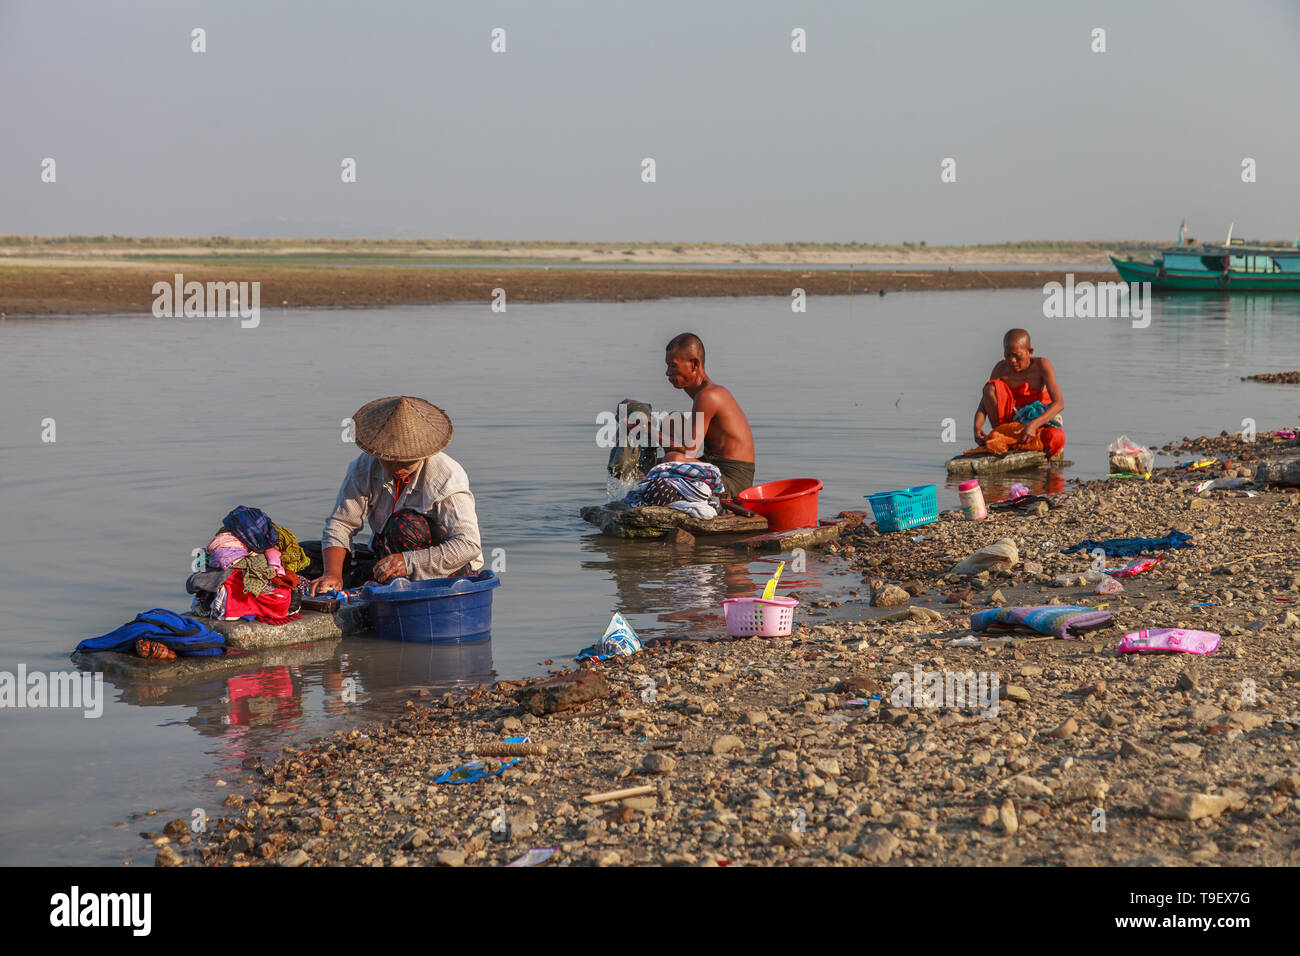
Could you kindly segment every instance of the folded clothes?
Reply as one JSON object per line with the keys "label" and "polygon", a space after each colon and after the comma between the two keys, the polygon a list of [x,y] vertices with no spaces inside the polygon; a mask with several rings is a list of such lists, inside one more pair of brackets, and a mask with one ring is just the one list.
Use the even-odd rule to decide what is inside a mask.
{"label": "folded clothes", "polygon": [[249,555],[249,551],[241,545],[231,547],[218,547],[207,554],[207,563],[210,568],[224,569],[228,568],[236,562]]}
{"label": "folded clothes", "polygon": [[192,594],[205,593],[209,595],[214,594],[230,575],[231,569],[220,569],[193,573],[186,581],[186,592]]}
{"label": "folded clothes", "polygon": [[974,613],[971,618],[971,629],[975,631],[998,630],[1007,630],[1015,628],[1027,628],[1043,634],[1069,639],[1085,631],[1106,626],[1113,617],[1111,612],[1070,605],[1046,605],[996,608]]}
{"label": "folded clothes", "polygon": [[690,501],[678,500],[666,506],[674,510],[678,510],[700,519],[712,519],[718,517],[718,511],[705,501]]}
{"label": "folded clothes", "polygon": [[648,505],[668,505],[675,501],[704,502],[714,506],[726,494],[720,469],[716,465],[699,462],[681,461],[677,462],[663,462],[654,466],[647,474],[645,479],[628,493],[623,500],[635,506]]}
{"label": "folded clothes", "polygon": [[213,617],[217,616],[216,611],[217,601],[224,595],[224,604],[222,617],[227,620],[234,620],[250,614],[277,617],[287,616],[292,600],[292,592],[286,588],[266,588],[256,594],[251,593],[246,589],[244,579],[247,572],[241,569],[234,571],[214,600]]}
{"label": "folded clothes", "polygon": [[241,543],[251,551],[261,552],[276,545],[278,536],[269,517],[260,509],[239,505],[223,519],[223,527],[238,538]]}
{"label": "folded clothes", "polygon": [[278,536],[276,546],[281,553],[283,566],[289,571],[294,572],[301,571],[309,565],[310,560],[293,533],[277,524],[272,527]]}
{"label": "folded clothes", "polygon": [[1175,550],[1184,547],[1191,546],[1191,535],[1172,529],[1166,536],[1159,538],[1144,538],[1138,537],[1097,540],[1087,539],[1062,550],[1061,554],[1068,554],[1082,550],[1091,551],[1099,549],[1109,556],[1135,556],[1144,551],[1151,551],[1167,549]]}
{"label": "folded clothes", "polygon": [[255,597],[272,588],[272,583],[278,573],[268,560],[267,555],[260,553],[253,553],[235,562],[232,567],[243,572],[241,578],[243,590],[249,595]]}
{"label": "folded clothes", "polygon": [[235,547],[242,548],[244,547],[241,541],[231,533],[223,530],[218,532],[209,542],[205,547],[205,551],[210,553],[219,548],[224,548]]}

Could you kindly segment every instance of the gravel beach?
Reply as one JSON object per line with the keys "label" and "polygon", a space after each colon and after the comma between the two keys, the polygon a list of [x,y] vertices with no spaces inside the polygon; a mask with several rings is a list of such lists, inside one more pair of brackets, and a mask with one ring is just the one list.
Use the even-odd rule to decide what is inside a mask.
{"label": "gravel beach", "polygon": [[[1212,468],[1162,468],[1148,480],[1070,481],[1066,492],[977,524],[952,511],[916,530],[882,535],[867,525],[832,547],[832,559],[862,573],[862,588],[849,594],[804,594],[791,638],[730,640],[718,632],[653,644],[642,653],[530,681],[504,681],[445,696],[414,698],[400,718],[248,762],[205,832],[194,836],[177,820],[159,835],[158,865],[504,865],[534,847],[559,848],[546,865],[1280,865],[1300,863],[1300,511],[1298,489],[1250,482],[1261,465],[1300,455],[1300,443],[1261,432],[1254,443],[1227,434],[1167,445],[1180,460],[1220,458]],[[944,646],[972,634],[969,615],[988,606],[1051,603],[1104,606],[1115,614],[1111,625],[1070,640],[1024,634]],[[1193,539],[1115,594],[1097,595],[1090,554],[1059,552],[1080,539],[1166,535],[1173,528]],[[999,679],[996,708],[900,706],[892,698],[894,675],[922,672],[981,672]],[[1118,640],[1128,630],[1181,627],[1218,632],[1223,642],[1213,655],[1116,655]],[[482,781],[436,786],[432,780],[505,737],[523,735],[548,749]],[[1010,569],[958,576],[949,569],[978,549],[1004,537],[1014,540],[1019,557]],[[1248,479],[1238,487],[1195,492],[1197,483],[1219,477]],[[632,788],[643,791],[621,799],[590,803],[588,796]]]}

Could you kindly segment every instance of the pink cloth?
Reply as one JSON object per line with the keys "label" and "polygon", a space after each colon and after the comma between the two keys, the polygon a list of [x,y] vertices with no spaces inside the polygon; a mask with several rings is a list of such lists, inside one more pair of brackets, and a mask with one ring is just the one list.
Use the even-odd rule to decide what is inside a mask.
{"label": "pink cloth", "polygon": [[1220,643],[1220,635],[1216,633],[1175,628],[1169,629],[1160,628],[1126,633],[1118,648],[1118,653],[1176,653],[1209,654],[1217,650]]}
{"label": "pink cloth", "polygon": [[224,570],[240,559],[247,556],[249,552],[242,545],[237,547],[220,547],[207,554],[208,567]]}
{"label": "pink cloth", "polygon": [[239,539],[229,532],[223,531],[215,535],[209,543],[205,546],[205,550],[210,553],[220,548],[238,547],[243,548],[243,544]]}

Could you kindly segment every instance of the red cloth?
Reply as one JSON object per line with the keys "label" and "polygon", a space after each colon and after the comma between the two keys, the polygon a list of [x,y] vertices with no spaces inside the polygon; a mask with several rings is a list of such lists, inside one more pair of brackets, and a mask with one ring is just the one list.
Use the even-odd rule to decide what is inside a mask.
{"label": "red cloth", "polygon": [[[988,384],[993,384],[996,392],[998,421],[990,424],[994,426],[1014,422],[1014,411],[1040,400],[1046,407],[1051,405],[1051,395],[1045,387],[1036,392],[1027,382],[1013,387],[1001,379],[994,379]],[[1065,444],[1065,435],[1063,429],[1052,426],[1043,426],[1037,431],[1045,452],[1050,459],[1063,451]]]}
{"label": "red cloth", "polygon": [[281,587],[271,588],[256,596],[250,595],[245,591],[243,583],[243,569],[238,569],[225,580],[227,595],[225,609],[225,619],[234,619],[249,615],[267,616],[273,618],[283,618],[287,616],[291,602],[291,592],[289,588]]}
{"label": "red cloth", "polygon": [[295,694],[291,676],[287,667],[280,666],[261,670],[251,674],[241,675],[227,679],[229,724],[238,725],[249,725],[255,723],[264,723],[272,717],[283,718],[296,716],[301,711],[300,700]]}

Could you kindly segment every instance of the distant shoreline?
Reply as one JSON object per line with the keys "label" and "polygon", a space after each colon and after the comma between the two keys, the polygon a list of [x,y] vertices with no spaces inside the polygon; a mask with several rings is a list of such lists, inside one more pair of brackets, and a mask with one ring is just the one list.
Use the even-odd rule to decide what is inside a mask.
{"label": "distant shoreline", "polygon": [[1021,265],[1027,267],[1070,266],[1088,263],[1108,269],[1107,253],[1145,257],[1167,243],[1144,240],[1036,240],[944,246],[927,245],[924,241],[894,243],[836,242],[777,242],[765,243],[394,238],[380,239],[192,237],[70,236],[0,235],[0,260],[45,265],[75,262],[123,265],[141,261],[252,261],[266,264],[299,265],[454,262],[481,265],[497,262],[532,262],[540,265],[603,264],[736,266],[741,265],[888,265],[946,267],[950,265]]}
{"label": "distant shoreline", "polygon": [[[847,268],[803,272],[793,269],[588,269],[537,266],[533,268],[483,266],[428,268],[330,263],[308,266],[242,262],[172,261],[18,261],[0,256],[0,315],[19,316],[148,313],[152,311],[154,282],[173,283],[177,272],[188,282],[260,282],[260,308],[373,307],[460,302],[491,302],[496,288],[505,290],[506,302],[618,301],[725,296],[790,296],[797,286],[809,296],[1043,287],[1046,282],[1065,280],[1062,269],[988,270],[913,269],[853,271]],[[1076,281],[1114,281],[1114,271],[1074,272]]]}

